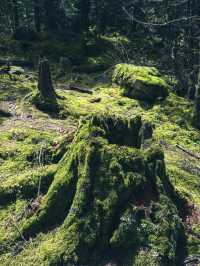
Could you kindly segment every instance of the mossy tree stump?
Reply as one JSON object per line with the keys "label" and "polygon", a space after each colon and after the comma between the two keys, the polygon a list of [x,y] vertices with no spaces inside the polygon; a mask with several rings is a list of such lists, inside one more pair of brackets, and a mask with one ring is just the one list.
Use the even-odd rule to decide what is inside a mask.
{"label": "mossy tree stump", "polygon": [[[183,239],[184,231],[177,207],[178,200],[174,199],[175,193],[166,173],[163,151],[155,147],[145,151],[141,146],[141,138],[142,122],[140,117],[134,117],[128,120],[114,117],[95,116],[81,124],[69,149],[61,160],[57,171],[46,195],[45,195],[38,211],[26,220],[20,230],[25,239],[36,236],[41,232],[48,232],[52,229],[57,228],[54,237],[42,242],[38,251],[45,265],[76,265],[99,266],[107,264],[115,259],[119,261],[117,265],[144,265],[139,263],[140,257],[139,252],[141,248],[148,247],[147,253],[150,257],[155,251],[157,255],[152,265],[179,265],[177,260],[180,241],[182,250],[184,245]],[[16,239],[21,239],[19,234]]]}

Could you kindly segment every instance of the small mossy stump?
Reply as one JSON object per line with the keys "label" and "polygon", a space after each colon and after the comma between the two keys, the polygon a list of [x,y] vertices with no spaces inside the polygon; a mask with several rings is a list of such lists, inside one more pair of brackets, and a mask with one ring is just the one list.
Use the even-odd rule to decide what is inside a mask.
{"label": "small mossy stump", "polygon": [[[39,209],[20,229],[21,234],[27,239],[36,235],[41,232],[45,232],[57,227],[54,237],[46,240],[40,244],[39,251],[45,265],[83,265],[87,266],[98,265],[105,265],[115,260],[118,265],[133,266],[139,259],[139,252],[144,248],[149,255],[154,254],[155,265],[178,265],[177,255],[184,235],[182,223],[175,202],[171,196],[174,192],[165,170],[165,165],[163,152],[159,148],[153,147],[147,150],[141,149],[141,137],[142,123],[140,117],[135,117],[129,120],[121,117],[95,116],[82,123],[77,132],[71,146],[61,160],[53,181]],[[182,242],[182,248],[184,248],[184,242]],[[20,235],[16,238],[20,239]]]}
{"label": "small mossy stump", "polygon": [[49,61],[46,59],[41,59],[39,63],[38,83],[38,88],[39,94],[37,94],[34,98],[35,104],[41,109],[47,111],[58,112],[59,110],[58,101],[57,103],[56,93],[54,89],[52,81],[50,68]]}
{"label": "small mossy stump", "polygon": [[112,76],[112,81],[120,85],[123,89],[123,95],[131,98],[152,103],[159,99],[164,99],[168,96],[169,92],[168,91],[169,87],[156,68],[152,67],[137,66],[129,64],[119,64],[115,66]]}

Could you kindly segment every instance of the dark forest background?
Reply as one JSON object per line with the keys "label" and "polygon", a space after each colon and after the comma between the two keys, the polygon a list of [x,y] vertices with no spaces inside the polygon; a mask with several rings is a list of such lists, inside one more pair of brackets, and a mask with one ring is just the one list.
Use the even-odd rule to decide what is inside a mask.
{"label": "dark forest background", "polygon": [[[1,0],[0,11],[1,52],[3,55],[11,53],[22,54],[29,58],[33,61],[37,62],[39,55],[47,55],[57,62],[61,56],[66,56],[76,65],[85,64],[85,59],[89,57],[95,57],[106,53],[110,47],[108,35],[118,41],[115,45],[115,49],[111,49],[107,55],[107,60],[109,55],[111,64],[115,61],[131,61],[136,64],[156,65],[162,71],[174,77],[179,81],[175,89],[180,96],[185,96],[193,100],[195,99],[195,87],[198,82],[200,38],[200,2],[197,0],[161,0],[157,1],[149,0],[120,0],[116,1],[112,0]],[[109,64],[108,60],[105,62]]]}

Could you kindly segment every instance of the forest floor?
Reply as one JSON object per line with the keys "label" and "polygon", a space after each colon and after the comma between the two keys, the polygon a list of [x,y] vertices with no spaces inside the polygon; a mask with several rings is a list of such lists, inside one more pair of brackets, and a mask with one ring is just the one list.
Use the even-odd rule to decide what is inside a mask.
{"label": "forest floor", "polygon": [[[200,187],[200,132],[194,129],[191,125],[192,102],[176,95],[171,91],[169,97],[163,102],[150,106],[135,100],[121,96],[121,89],[107,80],[102,82],[102,73],[93,75],[78,74],[79,85],[92,88],[93,94],[85,94],[65,89],[63,84],[68,84],[69,80],[64,78],[55,86],[60,97],[59,102],[61,109],[60,115],[56,116],[40,111],[29,102],[29,94],[36,89],[36,75],[28,72],[13,80],[0,76],[0,110],[4,112],[0,116],[0,192],[5,189],[16,190],[16,199],[5,206],[0,207],[0,265],[35,265],[34,260],[41,242],[53,236],[56,230],[39,234],[36,239],[31,239],[25,244],[12,245],[12,237],[19,229],[24,220],[37,210],[40,203],[40,199],[46,192],[47,188],[40,186],[41,179],[54,173],[57,166],[56,153],[68,137],[72,140],[81,119],[92,114],[113,114],[128,117],[136,114],[141,115],[143,120],[148,121],[154,124],[153,142],[159,144],[164,149],[167,170],[170,180],[178,193],[187,200],[189,212],[183,219],[187,231],[188,266],[191,260],[200,253],[200,199],[199,195]],[[20,190],[27,181],[35,182],[37,193],[29,197],[20,197]],[[49,178],[49,184],[53,181]],[[35,181],[31,180],[33,176]]]}

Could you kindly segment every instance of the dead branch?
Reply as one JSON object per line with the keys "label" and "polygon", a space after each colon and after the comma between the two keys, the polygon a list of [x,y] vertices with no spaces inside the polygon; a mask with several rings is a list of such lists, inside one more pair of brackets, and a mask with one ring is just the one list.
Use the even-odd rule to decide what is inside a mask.
{"label": "dead branch", "polygon": [[176,147],[182,151],[195,158],[198,160],[200,160],[200,155],[194,154],[193,152],[189,151],[177,144]]}
{"label": "dead branch", "polygon": [[91,89],[90,88],[82,87],[78,85],[72,84],[70,84],[69,87],[70,90],[77,91],[78,92],[92,94],[93,93]]}

